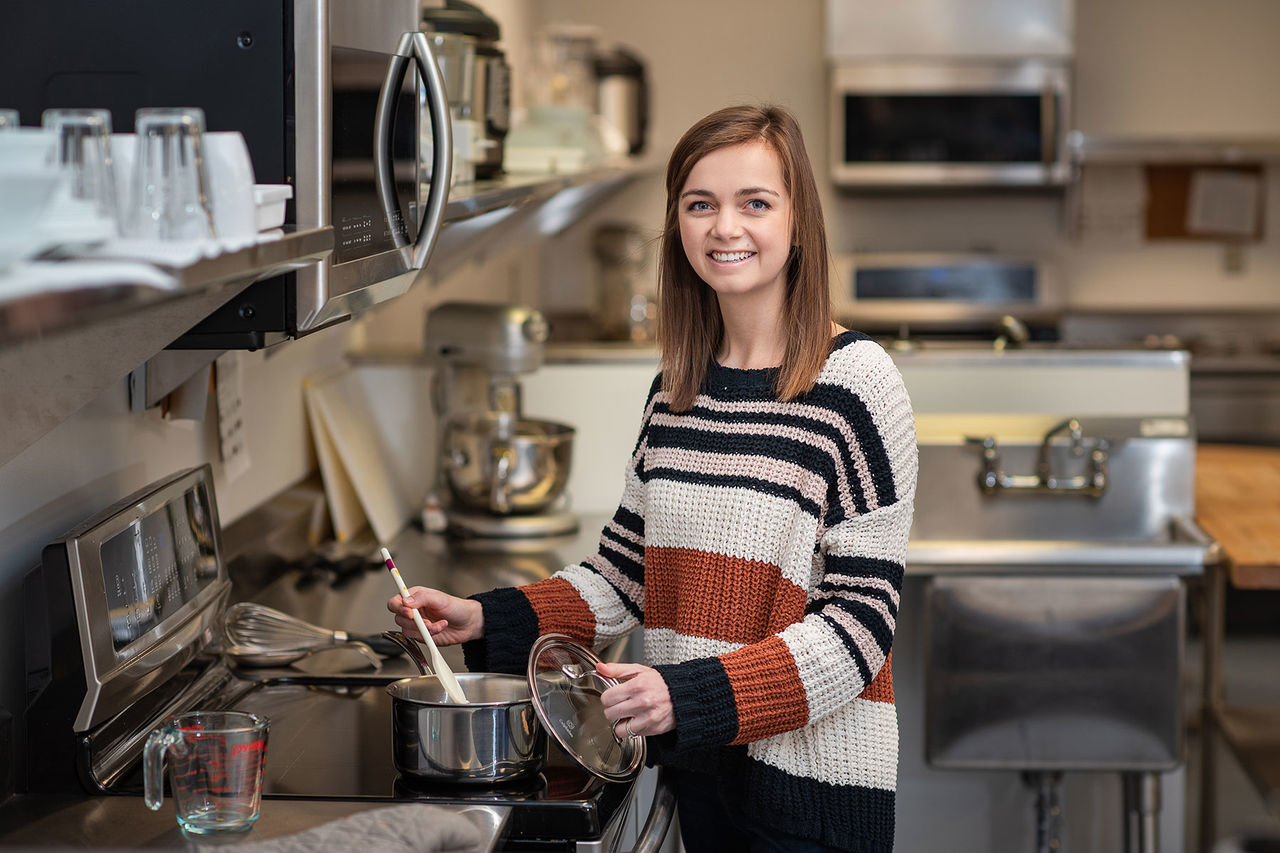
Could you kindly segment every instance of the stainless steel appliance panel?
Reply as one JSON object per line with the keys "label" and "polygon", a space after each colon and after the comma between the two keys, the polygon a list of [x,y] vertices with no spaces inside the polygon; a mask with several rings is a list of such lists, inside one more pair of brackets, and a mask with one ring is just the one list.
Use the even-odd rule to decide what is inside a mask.
{"label": "stainless steel appliance panel", "polygon": [[[405,0],[386,0],[376,5],[348,0],[295,0],[294,47],[298,71],[296,99],[300,118],[314,113],[315,125],[299,125],[299,225],[334,225],[335,253],[329,260],[298,272],[295,312],[298,333],[315,329],[406,292],[430,257],[447,200],[452,157],[452,132],[442,77],[428,41],[417,32],[419,4]],[[428,130],[417,123],[420,115],[429,116],[433,153],[430,173],[419,159],[421,140]],[[419,91],[424,92],[428,110],[418,110]]]}
{"label": "stainless steel appliance panel", "polygon": [[1070,175],[1066,139],[1071,113],[1070,65],[1064,60],[1025,58],[987,61],[895,60],[843,61],[832,66],[829,111],[831,180],[839,186],[854,188],[929,186],[1051,186],[1064,184]]}
{"label": "stainless steel appliance panel", "polygon": [[[80,733],[116,714],[154,687],[158,680],[172,676],[203,648],[202,637],[213,628],[214,613],[229,594],[230,582],[219,551],[217,506],[213,498],[211,469],[206,465],[183,472],[125,499],[45,548],[38,576],[46,598],[41,608],[65,613],[74,606],[82,660],[85,694],[72,727]],[[28,669],[33,688],[39,684],[41,637],[29,635]],[[58,591],[70,583],[71,601],[62,600]]]}
{"label": "stainless steel appliance panel", "polygon": [[1183,584],[1175,577],[988,577],[973,575],[934,578],[927,587],[926,752],[929,762],[938,767],[1066,770],[1166,770],[1183,760],[1181,675],[1185,594]]}
{"label": "stainless steel appliance panel", "polygon": [[831,292],[833,311],[858,328],[903,326],[951,331],[979,329],[992,332],[1002,316],[1008,315],[1027,321],[1049,321],[1055,319],[1062,306],[1061,286],[1054,266],[1044,260],[1017,256],[968,253],[890,252],[840,255],[835,260]]}

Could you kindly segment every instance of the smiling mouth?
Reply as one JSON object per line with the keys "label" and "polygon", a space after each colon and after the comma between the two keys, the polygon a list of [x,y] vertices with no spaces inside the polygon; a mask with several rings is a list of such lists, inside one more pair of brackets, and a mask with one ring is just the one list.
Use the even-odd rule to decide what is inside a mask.
{"label": "smiling mouth", "polygon": [[709,253],[709,257],[714,261],[718,263],[731,263],[743,261],[752,257],[757,253],[750,251],[738,251],[736,252],[713,252]]}

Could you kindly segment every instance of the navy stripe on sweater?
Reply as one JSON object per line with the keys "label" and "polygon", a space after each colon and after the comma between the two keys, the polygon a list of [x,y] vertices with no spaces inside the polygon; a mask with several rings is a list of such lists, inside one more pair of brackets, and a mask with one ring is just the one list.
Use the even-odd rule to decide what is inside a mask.
{"label": "navy stripe on sweater", "polygon": [[708,745],[725,744],[737,736],[739,724],[732,686],[722,662],[717,658],[700,658],[677,664],[659,665],[655,667],[667,684],[671,700],[677,716],[676,729],[669,741],[677,751]]}
{"label": "navy stripe on sweater", "polygon": [[737,475],[717,475],[686,471],[663,466],[659,467],[647,468],[642,479],[646,483],[655,478],[666,481],[747,489],[781,498],[796,503],[802,511],[816,518],[821,514],[821,507],[814,501],[806,497],[796,489],[756,478]]}
{"label": "navy stripe on sweater", "polygon": [[836,467],[829,454],[809,442],[785,437],[747,432],[731,435],[701,430],[696,427],[681,427],[655,426],[651,434],[650,451],[663,448],[705,451],[714,448],[714,452],[763,457],[770,460],[780,460],[797,465],[828,481],[836,478]]}
{"label": "navy stripe on sweater", "polygon": [[464,661],[469,671],[494,672],[524,675],[527,671],[528,652],[539,635],[537,616],[528,598],[515,588],[501,588],[469,597],[481,603],[485,626],[502,625],[502,631],[490,631],[480,639],[463,643]]}
{"label": "navy stripe on sweater", "polygon": [[744,816],[757,824],[765,824],[788,834],[819,839],[825,844],[858,853],[890,853],[893,849],[895,825],[895,795],[893,791],[854,785],[836,785],[788,774],[763,762],[748,759],[740,775],[742,798],[733,798],[744,804]]}

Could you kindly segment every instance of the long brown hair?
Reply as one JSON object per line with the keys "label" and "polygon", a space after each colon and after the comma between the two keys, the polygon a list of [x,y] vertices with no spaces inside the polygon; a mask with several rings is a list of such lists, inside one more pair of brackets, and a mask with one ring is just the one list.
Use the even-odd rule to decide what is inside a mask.
{"label": "long brown hair", "polygon": [[679,228],[679,195],[693,167],[701,158],[718,149],[751,142],[766,142],[778,156],[792,208],[792,251],[787,263],[783,318],[785,350],[775,389],[780,400],[791,400],[812,388],[829,352],[831,332],[828,245],[820,199],[800,128],[792,113],[779,106],[728,106],[702,119],[686,132],[672,151],[666,174],[667,200],[659,263],[659,336],[664,390],[674,411],[688,411],[701,388],[709,362],[722,343],[724,327],[715,292],[696,275],[684,252]]}

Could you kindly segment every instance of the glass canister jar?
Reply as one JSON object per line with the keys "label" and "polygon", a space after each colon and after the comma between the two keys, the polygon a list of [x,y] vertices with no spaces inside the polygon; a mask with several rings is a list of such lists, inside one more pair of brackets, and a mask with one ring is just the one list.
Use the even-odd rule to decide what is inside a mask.
{"label": "glass canister jar", "polygon": [[637,225],[610,223],[598,227],[593,239],[593,248],[599,267],[598,316],[601,336],[607,339],[646,342],[656,339],[657,315],[657,290],[656,275],[651,263],[651,241]]}

